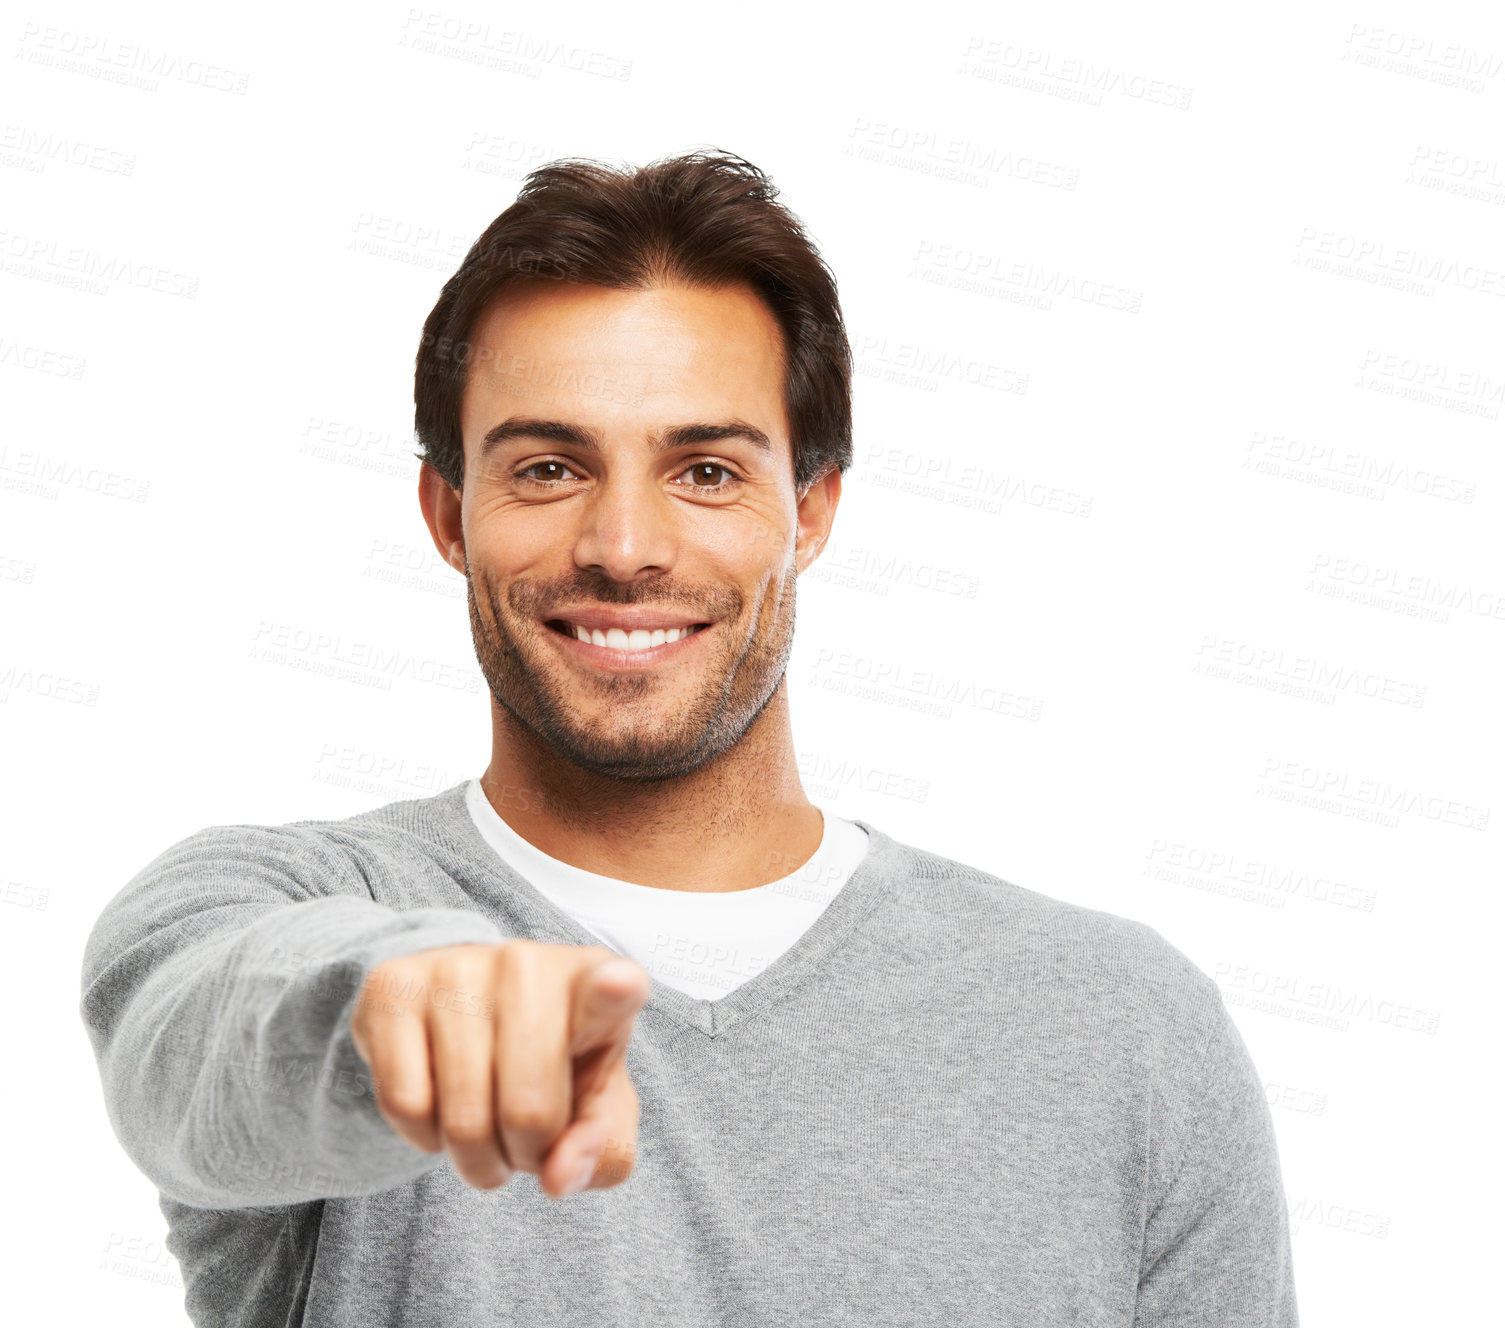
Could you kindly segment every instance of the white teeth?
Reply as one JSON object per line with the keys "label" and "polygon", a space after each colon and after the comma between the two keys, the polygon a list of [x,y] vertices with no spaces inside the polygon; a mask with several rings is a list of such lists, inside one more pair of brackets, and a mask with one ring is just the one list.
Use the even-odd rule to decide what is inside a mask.
{"label": "white teeth", "polygon": [[574,624],[575,635],[580,641],[610,648],[638,651],[649,649],[662,644],[674,642],[693,633],[697,628],[693,626],[667,629],[635,629],[630,632],[618,628],[600,629],[590,629]]}

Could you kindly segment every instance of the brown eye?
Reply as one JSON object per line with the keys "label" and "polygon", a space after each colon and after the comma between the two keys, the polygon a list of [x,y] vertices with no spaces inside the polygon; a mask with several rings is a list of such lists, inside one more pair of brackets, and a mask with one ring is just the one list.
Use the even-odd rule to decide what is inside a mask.
{"label": "brown eye", "polygon": [[[684,474],[691,476],[693,482],[690,486],[709,490],[718,490],[729,486],[737,481],[739,477],[726,466],[719,463],[702,462],[693,464]],[[718,474],[724,478],[716,480]]]}
{"label": "brown eye", "polygon": [[556,482],[563,477],[558,473],[536,476],[529,473],[551,467],[554,472],[573,474],[565,464],[556,460],[546,460],[529,464],[516,472],[516,476],[532,483],[547,484]]}

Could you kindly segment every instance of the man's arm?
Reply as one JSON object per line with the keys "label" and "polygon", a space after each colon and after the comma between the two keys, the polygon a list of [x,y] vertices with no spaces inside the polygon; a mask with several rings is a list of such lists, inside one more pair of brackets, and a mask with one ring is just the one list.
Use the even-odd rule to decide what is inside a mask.
{"label": "man's arm", "polygon": [[1203,1092],[1184,1129],[1168,1175],[1160,1176],[1146,1229],[1134,1328],[1294,1328],[1298,1325],[1286,1205],[1273,1124],[1263,1088],[1244,1041],[1219,998],[1214,1026],[1202,1059]]}
{"label": "man's arm", "polygon": [[400,911],[374,902],[356,866],[323,849],[311,833],[282,827],[235,826],[204,829],[157,856],[107,904],[91,930],[83,959],[81,1012],[99,1065],[108,1115],[126,1153],[165,1196],[204,1209],[268,1206],[380,1192],[414,1180],[440,1162],[399,1137],[377,1110],[368,1068],[349,1039],[351,1010],[367,971],[388,959],[433,947],[505,940],[497,926],[479,912],[444,907]]}

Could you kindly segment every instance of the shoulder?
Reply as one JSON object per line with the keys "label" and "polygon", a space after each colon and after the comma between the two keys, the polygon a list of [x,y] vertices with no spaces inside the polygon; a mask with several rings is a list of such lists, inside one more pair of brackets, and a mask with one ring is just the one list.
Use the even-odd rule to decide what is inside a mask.
{"label": "shoulder", "polygon": [[305,892],[311,897],[336,893],[369,894],[373,876],[406,869],[430,859],[441,849],[456,806],[463,812],[463,784],[434,796],[395,800],[348,816],[298,819],[281,822],[226,822],[207,825],[174,841],[137,872],[132,882],[187,874],[208,880],[232,870],[238,878],[265,873],[276,876],[292,893]]}
{"label": "shoulder", "polygon": [[959,974],[972,970],[1007,989],[1046,1016],[1104,1029],[1147,1061],[1189,1069],[1227,1018],[1218,986],[1206,972],[1155,927],[1130,917],[1070,902],[1015,883],[993,873],[915,845],[895,844],[909,856],[910,868],[893,894],[894,922],[934,955],[950,954]]}
{"label": "shoulder", "polygon": [[[1137,919],[1065,901],[915,845],[895,845],[909,866],[891,895],[884,945],[943,974],[946,988],[989,1029],[1006,1029],[1012,1058],[1034,1057],[1085,1111],[1094,1103],[1111,1116],[1123,1113],[1139,1123],[1152,1177],[1170,1175],[1203,1101],[1234,1102],[1256,1128],[1264,1093],[1214,979],[1158,929]],[[1225,1125],[1232,1118],[1225,1107],[1217,1119]]]}

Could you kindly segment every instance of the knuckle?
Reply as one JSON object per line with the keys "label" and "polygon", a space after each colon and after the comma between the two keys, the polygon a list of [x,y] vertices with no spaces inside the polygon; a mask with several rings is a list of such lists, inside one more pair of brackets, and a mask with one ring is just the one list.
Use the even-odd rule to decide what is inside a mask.
{"label": "knuckle", "polygon": [[472,1187],[485,1190],[496,1188],[510,1178],[510,1173],[494,1164],[486,1164],[473,1157],[453,1158],[455,1169],[464,1181]]}
{"label": "knuckle", "polygon": [[452,987],[480,982],[489,969],[490,961],[484,946],[468,944],[446,949],[439,952],[429,973],[431,985],[440,985]]}
{"label": "knuckle", "polygon": [[410,970],[398,961],[389,961],[372,969],[361,985],[351,1015],[352,1028],[370,1034],[380,1026],[381,1022],[406,1013],[412,1006],[415,983]]}
{"label": "knuckle", "polygon": [[392,1121],[395,1132],[407,1142],[423,1151],[432,1154],[443,1150],[443,1145],[430,1126],[416,1124],[410,1120]]}
{"label": "knuckle", "polygon": [[493,952],[493,962],[498,969],[505,971],[514,971],[531,966],[540,952],[546,948],[543,944],[527,938],[515,938],[506,942]]}
{"label": "knuckle", "polygon": [[507,1129],[525,1133],[541,1133],[561,1129],[566,1120],[567,1112],[562,1102],[557,1102],[537,1091],[514,1090],[502,1092],[500,1104],[500,1114]]}
{"label": "knuckle", "polygon": [[538,982],[541,974],[547,971],[545,953],[547,947],[541,943],[519,938],[508,942],[496,952],[486,979],[498,995],[505,991],[514,999],[519,991],[529,988]]}
{"label": "knuckle", "polygon": [[492,1136],[492,1127],[489,1115],[482,1107],[466,1104],[458,1104],[441,1111],[441,1126],[446,1137],[459,1143],[470,1144],[484,1142]]}
{"label": "knuckle", "polygon": [[430,1114],[430,1104],[422,1093],[411,1088],[394,1089],[377,1085],[377,1094],[380,1102],[390,1116],[394,1116],[404,1121],[418,1122],[427,1118]]}

